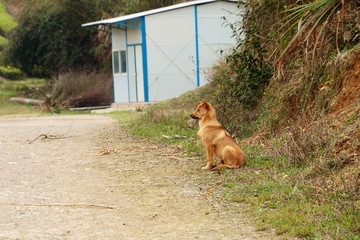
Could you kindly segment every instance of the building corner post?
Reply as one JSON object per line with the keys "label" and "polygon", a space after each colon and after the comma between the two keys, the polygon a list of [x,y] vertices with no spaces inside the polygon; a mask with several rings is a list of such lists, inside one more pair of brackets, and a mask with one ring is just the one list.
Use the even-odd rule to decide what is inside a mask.
{"label": "building corner post", "polygon": [[194,5],[195,30],[195,50],[196,60],[195,58],[196,64],[195,62],[196,68],[196,84],[198,88],[200,85],[200,65],[199,58],[199,43],[198,26],[198,9],[197,5]]}
{"label": "building corner post", "polygon": [[141,27],[142,45],[142,51],[143,65],[143,69],[144,87],[144,101],[147,102],[149,101],[149,92],[148,73],[148,68],[147,49],[146,28],[146,25],[145,16],[143,16],[140,18],[141,22]]}

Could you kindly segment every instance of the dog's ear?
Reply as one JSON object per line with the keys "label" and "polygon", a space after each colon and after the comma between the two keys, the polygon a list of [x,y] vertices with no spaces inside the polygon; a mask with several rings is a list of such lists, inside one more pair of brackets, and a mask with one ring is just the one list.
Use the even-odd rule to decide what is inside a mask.
{"label": "dog's ear", "polygon": [[211,106],[208,102],[204,101],[199,101],[198,103],[202,104],[207,110],[210,110],[211,108]]}

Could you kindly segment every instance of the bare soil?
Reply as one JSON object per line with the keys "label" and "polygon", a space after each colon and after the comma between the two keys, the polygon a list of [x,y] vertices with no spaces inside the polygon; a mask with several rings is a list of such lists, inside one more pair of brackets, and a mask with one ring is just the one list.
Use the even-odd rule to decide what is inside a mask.
{"label": "bare soil", "polygon": [[0,118],[0,239],[142,239],[274,239],[278,237],[269,232],[257,231],[244,213],[242,205],[220,201],[216,196],[217,188],[212,188],[200,181],[199,170],[203,163],[196,160],[177,157],[180,150],[135,138],[113,120],[104,116],[77,115],[69,116]]}
{"label": "bare soil", "polygon": [[336,116],[342,111],[346,111],[353,110],[358,106],[360,98],[360,51],[357,51],[356,55],[354,56],[352,60],[348,65],[341,90],[334,100],[332,108],[332,114]]}

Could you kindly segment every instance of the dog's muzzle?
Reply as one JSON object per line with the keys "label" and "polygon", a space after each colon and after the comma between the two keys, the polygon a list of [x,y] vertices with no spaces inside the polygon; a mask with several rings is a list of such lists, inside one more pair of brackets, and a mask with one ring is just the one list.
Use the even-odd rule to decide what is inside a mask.
{"label": "dog's muzzle", "polygon": [[200,118],[192,114],[190,116],[191,118],[199,120]]}

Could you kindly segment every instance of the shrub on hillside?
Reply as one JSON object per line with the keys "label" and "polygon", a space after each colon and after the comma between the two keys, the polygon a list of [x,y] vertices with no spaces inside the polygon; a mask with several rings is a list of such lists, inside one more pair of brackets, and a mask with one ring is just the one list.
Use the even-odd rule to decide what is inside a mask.
{"label": "shrub on hillside", "polygon": [[21,79],[25,77],[25,74],[19,69],[13,67],[7,66],[0,66],[0,76],[10,80],[17,80]]}

